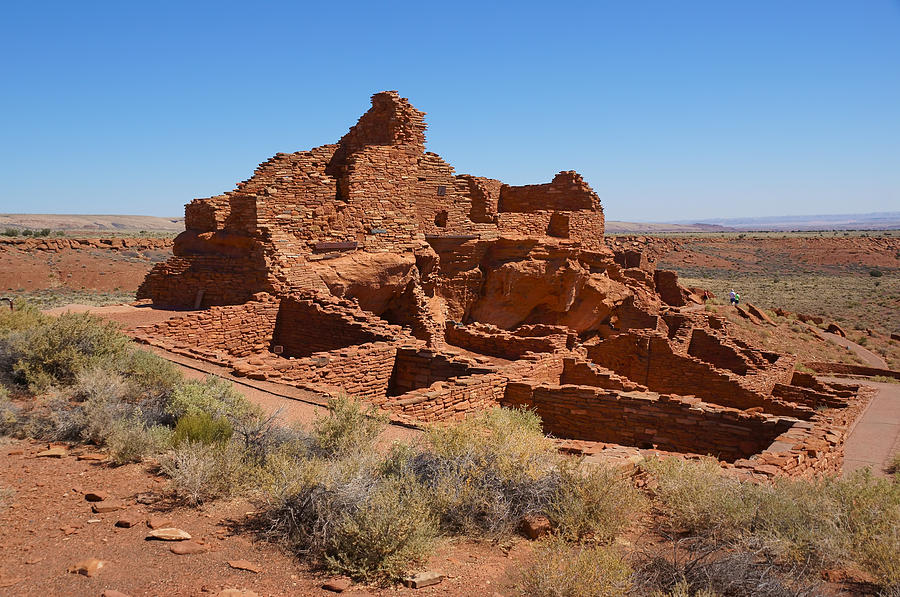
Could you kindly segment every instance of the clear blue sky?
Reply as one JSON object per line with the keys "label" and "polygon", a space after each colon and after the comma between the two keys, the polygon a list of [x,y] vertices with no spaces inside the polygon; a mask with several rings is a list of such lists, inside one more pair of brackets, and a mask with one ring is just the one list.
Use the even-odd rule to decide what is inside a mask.
{"label": "clear blue sky", "polygon": [[186,201],[227,191],[269,156],[337,141],[366,109],[373,92],[394,88],[428,114],[428,146],[464,173],[490,176],[515,185],[548,181],[560,169],[578,169],[601,196],[608,219],[648,221],[717,217],[900,210],[900,0],[820,0],[520,2],[98,2],[5,2],[0,16],[0,212],[181,215]]}

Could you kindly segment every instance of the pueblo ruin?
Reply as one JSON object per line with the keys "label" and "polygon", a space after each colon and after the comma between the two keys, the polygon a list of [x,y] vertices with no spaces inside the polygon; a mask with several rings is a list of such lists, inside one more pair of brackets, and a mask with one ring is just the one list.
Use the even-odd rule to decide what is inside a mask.
{"label": "pueblo ruin", "polygon": [[139,341],[230,368],[234,375],[295,386],[325,395],[350,394],[377,406],[398,422],[419,425],[458,419],[474,411],[499,405],[534,409],[563,450],[629,460],[648,451],[716,456],[728,470],[750,477],[807,475],[841,470],[844,438],[867,399],[857,386],[826,383],[795,369],[795,358],[745,344],[729,335],[727,321],[703,311],[701,298],[678,284],[675,272],[656,270],[645,254],[604,239],[604,215],[599,197],[576,171],[559,172],[546,184],[512,186],[493,179],[458,173],[437,154],[425,151],[425,115],[392,90],[373,95],[372,106],[337,144],[272,157],[231,192],[187,204],[184,231],[175,241],[172,258],[151,270],[137,293],[158,307],[196,309],[187,316],[133,330]]}

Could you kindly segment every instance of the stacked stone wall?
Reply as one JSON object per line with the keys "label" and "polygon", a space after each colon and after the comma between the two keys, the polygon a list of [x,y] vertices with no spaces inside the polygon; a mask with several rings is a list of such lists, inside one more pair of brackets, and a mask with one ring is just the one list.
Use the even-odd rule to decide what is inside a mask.
{"label": "stacked stone wall", "polygon": [[707,402],[740,409],[745,409],[761,407],[767,413],[808,418],[812,415],[808,408],[787,404],[742,386],[740,380],[730,372],[718,369],[691,356],[676,354],[665,337],[657,334],[637,333],[621,334],[587,348],[587,353],[590,360],[654,391],[659,393],[697,396]]}
{"label": "stacked stone wall", "polygon": [[445,381],[451,378],[483,374],[493,371],[491,369],[475,366],[467,360],[461,360],[426,349],[409,348],[401,347],[397,351],[393,370],[390,377],[389,390],[390,395],[395,396],[407,393],[414,390],[428,387],[438,381]]}
{"label": "stacked stone wall", "polygon": [[284,357],[304,357],[313,353],[330,351],[351,346],[392,339],[373,327],[364,319],[355,317],[352,313],[343,308],[321,303],[311,298],[301,298],[289,297],[282,300],[275,326],[273,344],[282,346]]}
{"label": "stacked stone wall", "polygon": [[565,328],[557,327],[545,335],[527,336],[528,330],[513,332],[506,331],[492,325],[476,323],[465,325],[449,323],[446,328],[444,338],[447,343],[476,353],[494,356],[510,360],[517,360],[529,352],[539,353],[554,352],[566,349],[570,334]]}
{"label": "stacked stone wall", "polygon": [[776,418],[744,413],[731,409],[712,408],[697,401],[650,393],[631,393],[579,386],[533,386],[526,382],[509,382],[502,403],[508,406],[534,408],[541,417],[546,432],[558,437],[613,443],[644,448],[656,447],[663,450],[713,455],[722,460],[731,461],[748,457],[767,448],[778,435],[791,427],[790,421]]}

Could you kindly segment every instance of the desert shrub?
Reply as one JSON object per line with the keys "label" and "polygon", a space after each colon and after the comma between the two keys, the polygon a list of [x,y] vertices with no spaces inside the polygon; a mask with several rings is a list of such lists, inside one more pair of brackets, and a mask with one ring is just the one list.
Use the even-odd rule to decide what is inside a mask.
{"label": "desert shrub", "polygon": [[171,400],[167,407],[167,411],[177,419],[190,415],[208,414],[214,418],[225,417],[231,420],[236,420],[257,415],[260,411],[259,407],[250,402],[234,388],[230,382],[209,374],[202,382],[188,381],[181,384],[174,390]]}
{"label": "desert shrub", "polygon": [[644,461],[641,466],[655,481],[654,495],[657,505],[666,516],[665,526],[670,530],[708,537],[714,539],[734,539],[756,519],[759,503],[756,487],[723,475],[716,459],[706,458],[692,461],[673,457],[664,459],[655,458]]}
{"label": "desert shrub", "polygon": [[[896,453],[890,460],[887,468],[887,472],[895,477],[900,482],[900,453]],[[1,395],[0,399],[2,399]]]}
{"label": "desert shrub", "polygon": [[16,301],[15,306],[13,310],[8,309],[6,303],[0,303],[0,338],[12,332],[21,331],[36,327],[46,322],[49,318],[42,314],[36,307],[29,303],[24,301]]}
{"label": "desert shrub", "polygon": [[866,471],[855,473],[846,478],[825,477],[811,481],[781,481],[763,500],[758,533],[774,544],[778,555],[797,561],[810,561],[822,564],[836,564],[850,559],[859,564],[882,584],[888,586],[900,585],[900,484],[892,480],[875,478]]}
{"label": "desert shrub", "polygon": [[223,417],[215,417],[205,412],[191,412],[180,417],[176,424],[172,441],[174,446],[178,446],[185,442],[208,444],[228,442],[234,431],[229,421]]}
{"label": "desert shrub", "polygon": [[197,442],[184,442],[160,458],[160,469],[169,479],[169,489],[172,495],[177,501],[193,506],[222,497],[227,497],[238,493],[253,479],[248,472],[244,457],[239,445],[232,442],[205,444]]}
{"label": "desert shrub", "polygon": [[650,595],[654,597],[742,597],[749,595],[764,597],[810,597],[821,594],[821,584],[808,578],[807,571],[801,568],[788,569],[777,565],[763,554],[742,549],[728,549],[715,545],[709,546],[705,540],[694,541],[688,540],[677,542],[670,554],[652,553],[641,553],[636,557],[632,591],[633,595]]}
{"label": "desert shrub", "polygon": [[425,449],[408,459],[407,468],[432,495],[435,509],[440,515],[442,528],[450,533],[479,534],[499,538],[512,532],[526,515],[543,514],[553,499],[559,485],[558,458],[552,442],[543,435],[538,417],[533,412],[498,408],[478,414],[452,426],[433,428],[428,435]]}
{"label": "desert shrub", "polygon": [[125,356],[116,365],[116,369],[126,380],[129,385],[129,394],[130,400],[140,405],[146,416],[151,416],[157,420],[164,420],[168,405],[177,389],[183,382],[183,376],[179,369],[172,363],[149,351],[135,347],[131,347]]}
{"label": "desert shrub", "polygon": [[135,462],[140,462],[146,458],[160,454],[171,442],[172,430],[168,427],[156,425],[147,428],[140,418],[135,417],[128,419],[120,419],[114,425],[106,439],[106,443],[114,463],[118,465]]}
{"label": "desert shrub", "polygon": [[34,234],[37,236],[46,237],[50,235],[51,231],[51,229],[47,228],[43,228],[41,229]]}
{"label": "desert shrub", "polygon": [[130,341],[114,324],[84,313],[65,313],[56,318],[51,318],[39,325],[8,336],[15,362],[12,369],[17,382],[27,385],[32,391],[41,391],[52,385],[71,385],[80,371],[93,367],[105,362],[113,362],[123,356]]}
{"label": "desert shrub", "polygon": [[359,579],[376,580],[395,578],[407,570],[408,566],[425,558],[437,533],[437,523],[427,496],[415,479],[407,475],[381,476],[380,457],[373,451],[346,454],[342,459],[311,458],[298,461],[271,494],[267,516],[271,534],[285,539],[297,553],[310,554],[330,569]]}
{"label": "desert shrub", "polygon": [[13,497],[16,493],[10,488],[4,487],[0,487],[0,512],[4,511],[12,502]]}
{"label": "desert shrub", "polygon": [[364,407],[359,400],[345,395],[328,400],[328,414],[314,421],[312,437],[315,451],[322,457],[340,457],[355,452],[372,450],[376,440],[387,424],[387,418],[377,412],[376,408],[372,406]]}
{"label": "desert shrub", "polygon": [[0,436],[13,436],[18,432],[22,424],[22,414],[21,409],[11,402],[7,389],[0,384]]}
{"label": "desert shrub", "polygon": [[636,512],[643,508],[642,496],[622,473],[613,467],[596,465],[584,465],[574,458],[561,464],[558,485],[546,512],[557,533],[568,539],[580,539],[590,536],[596,540],[607,541],[611,540],[628,526]]}
{"label": "desert shrub", "polygon": [[429,501],[415,479],[389,478],[375,484],[364,500],[341,515],[324,554],[325,561],[329,569],[364,581],[397,579],[407,572],[412,564],[425,562],[437,536],[438,524],[429,506]]}
{"label": "desert shrub", "polygon": [[558,538],[552,538],[537,549],[532,561],[521,573],[516,586],[522,594],[529,597],[609,597],[625,595],[629,590],[632,571],[626,561],[612,547],[567,543]]}
{"label": "desert shrub", "polygon": [[69,392],[74,401],[79,402],[101,399],[119,402],[127,402],[130,390],[128,382],[120,373],[101,366],[96,366],[77,372]]}
{"label": "desert shrub", "polygon": [[644,466],[656,482],[655,497],[667,520],[664,526],[670,530],[686,532],[712,542],[724,540],[736,545],[748,545],[775,558],[782,564],[808,563],[817,567],[853,560],[885,586],[900,585],[900,482],[874,478],[867,472],[853,474],[846,478],[824,477],[811,480],[780,480],[765,486],[734,480],[722,474],[713,460],[689,461],[667,459],[648,461]]}
{"label": "desert shrub", "polygon": [[6,228],[3,233],[4,236],[13,237],[14,237],[18,236],[20,232],[18,229],[12,228]]}
{"label": "desert shrub", "polygon": [[241,443],[247,456],[257,466],[271,466],[270,460],[274,456],[282,458],[289,453],[295,456],[306,455],[312,444],[312,440],[309,434],[299,426],[282,426],[280,420],[281,408],[270,414],[259,411],[231,422],[234,433],[234,439]]}
{"label": "desert shrub", "polygon": [[883,272],[879,270],[875,269],[873,269],[869,271],[869,275],[872,277],[881,277],[883,276]]}

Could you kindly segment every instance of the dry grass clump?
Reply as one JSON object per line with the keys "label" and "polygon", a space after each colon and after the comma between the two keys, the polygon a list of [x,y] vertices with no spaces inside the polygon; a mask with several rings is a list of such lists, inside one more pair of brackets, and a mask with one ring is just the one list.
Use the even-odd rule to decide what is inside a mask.
{"label": "dry grass clump", "polygon": [[279,469],[277,458],[273,463],[276,473],[268,499],[267,518],[271,535],[284,539],[298,553],[311,555],[331,571],[369,582],[396,579],[408,570],[409,566],[426,558],[438,534],[437,520],[432,510],[429,498],[415,479],[403,475],[385,473],[384,459],[375,449],[375,442],[384,424],[383,418],[370,418],[371,411],[352,398],[342,397],[330,401],[328,415],[316,421],[304,456]]}
{"label": "dry grass clump", "polygon": [[743,529],[750,527],[757,517],[759,502],[756,486],[744,483],[723,474],[716,459],[707,458],[696,460],[673,458],[660,459],[654,458],[643,462],[641,466],[655,481],[654,504],[665,516],[663,524],[666,530],[707,537],[713,540],[735,539]]}
{"label": "dry grass clump", "polygon": [[623,473],[613,467],[585,465],[574,459],[563,459],[559,467],[559,479],[555,494],[545,512],[559,535],[571,540],[591,539],[604,542],[611,541],[631,524],[636,514],[644,509],[646,501]]}
{"label": "dry grass clump", "polygon": [[65,313],[58,317],[42,320],[40,324],[7,335],[4,340],[7,345],[9,354],[14,361],[12,368],[13,377],[16,382],[27,386],[33,392],[44,391],[52,386],[71,385],[79,372],[106,362],[115,361],[126,353],[130,340],[119,331],[116,325],[85,313]]}
{"label": "dry grass clump", "polygon": [[12,502],[13,497],[16,493],[10,488],[4,487],[0,487],[0,512],[6,509]]}
{"label": "dry grass clump", "polygon": [[521,573],[517,586],[522,595],[530,597],[614,597],[628,594],[631,584],[632,570],[619,550],[608,546],[571,544],[555,536],[544,542],[535,552],[533,560]]}
{"label": "dry grass clump", "polygon": [[867,472],[856,473],[846,478],[826,477],[810,480],[779,480],[770,485],[761,485],[729,479],[718,470],[712,460],[695,462],[668,460],[649,460],[644,466],[656,483],[654,504],[666,517],[665,527],[716,544],[723,541],[734,546],[744,546],[774,558],[786,565],[806,564],[817,567],[854,561],[885,587],[900,586],[900,481],[874,478]]}
{"label": "dry grass clump", "polygon": [[805,570],[796,567],[789,569],[778,565],[764,554],[744,549],[736,549],[689,539],[676,542],[670,554],[656,553],[640,553],[635,559],[635,573],[632,578],[632,595],[659,597],[742,597],[749,595],[764,597],[811,597],[821,595],[821,583],[814,579],[809,579]]}
{"label": "dry grass clump", "polygon": [[515,531],[528,514],[548,515],[561,536],[609,541],[631,521],[639,502],[631,485],[615,471],[584,466],[581,462],[560,456],[542,433],[538,417],[529,411],[496,409],[472,417],[460,423],[431,429],[420,445],[395,444],[386,456],[373,448],[382,424],[356,401],[344,398],[333,401],[327,418],[316,422],[307,453],[280,471],[270,493],[267,518],[271,535],[283,538],[299,553],[313,555],[332,571],[367,580],[394,579],[412,564],[425,558],[438,534],[479,536],[502,540]]}
{"label": "dry grass clump", "polygon": [[237,494],[253,480],[239,446],[233,443],[206,443],[185,441],[176,448],[164,454],[160,460],[160,469],[169,479],[169,486],[172,496],[182,503],[193,506],[209,501]]}

